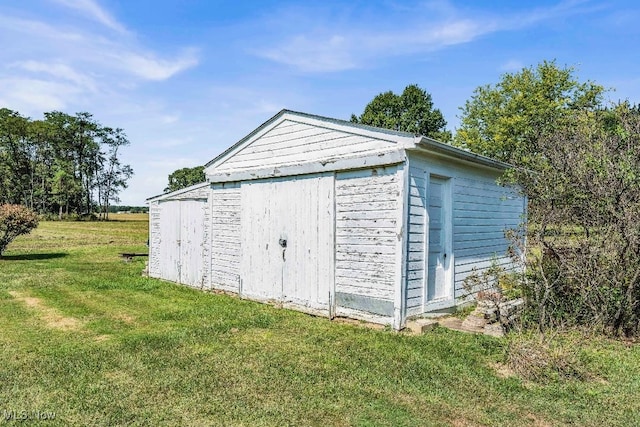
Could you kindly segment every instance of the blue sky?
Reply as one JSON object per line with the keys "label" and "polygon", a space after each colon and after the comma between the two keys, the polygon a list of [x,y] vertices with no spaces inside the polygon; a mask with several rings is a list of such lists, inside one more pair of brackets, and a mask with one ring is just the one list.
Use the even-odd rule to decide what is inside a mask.
{"label": "blue sky", "polygon": [[89,112],[104,125],[124,128],[132,144],[122,155],[137,173],[121,196],[123,204],[142,205],[147,197],[163,192],[169,173],[178,168],[204,164],[283,108],[343,119],[360,112],[376,94],[389,90],[400,92],[406,85],[416,83],[431,93],[436,107],[441,109],[452,131],[458,124],[459,109],[479,85],[496,83],[502,75],[546,60],[577,67],[580,80],[592,80],[616,91],[609,94],[609,99],[640,102],[640,4],[630,1],[549,1],[527,2],[505,1],[322,1],[318,2],[167,0],[25,0],[0,2],[0,105],[39,119],[44,111]]}

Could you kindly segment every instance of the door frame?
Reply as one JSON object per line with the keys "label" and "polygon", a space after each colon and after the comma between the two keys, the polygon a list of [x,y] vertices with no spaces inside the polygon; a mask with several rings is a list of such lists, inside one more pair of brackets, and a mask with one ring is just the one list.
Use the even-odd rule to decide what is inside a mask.
{"label": "door frame", "polygon": [[[452,307],[455,303],[454,264],[453,241],[453,202],[452,197],[453,177],[440,174],[425,170],[425,182],[427,198],[425,208],[425,246],[423,296],[423,312],[427,312]],[[430,186],[432,177],[442,181],[443,185],[443,205],[442,210],[444,237],[443,251],[447,255],[444,264],[444,285],[446,289],[446,296],[433,301],[429,301],[428,296],[429,264],[429,217],[428,212],[430,192]]]}

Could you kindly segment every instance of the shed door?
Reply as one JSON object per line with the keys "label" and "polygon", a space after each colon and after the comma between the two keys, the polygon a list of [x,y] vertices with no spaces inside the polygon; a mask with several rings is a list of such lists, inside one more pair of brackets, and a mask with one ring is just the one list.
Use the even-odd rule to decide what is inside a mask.
{"label": "shed door", "polygon": [[205,200],[173,200],[160,202],[160,222],[161,236],[159,248],[160,260],[160,275],[162,279],[194,286],[201,286],[203,277],[204,209]]}
{"label": "shed door", "polygon": [[179,246],[180,250],[180,278],[179,282],[185,284],[192,286],[202,286],[203,270],[203,248],[204,204],[207,202],[196,200],[183,200],[179,202],[180,208],[181,225]]}
{"label": "shed door", "polygon": [[333,289],[334,225],[334,190],[333,175],[314,175],[305,177],[263,180],[243,183],[241,188],[242,202],[242,261],[241,265],[242,293],[250,296],[281,301],[323,310],[329,309],[329,292]]}
{"label": "shed door", "polygon": [[450,269],[451,264],[450,237],[450,218],[451,212],[449,192],[449,180],[430,176],[427,196],[428,200],[428,250],[427,283],[426,302],[428,309],[437,308],[438,303],[445,303],[453,298]]}
{"label": "shed door", "polygon": [[159,257],[159,272],[161,278],[169,281],[176,282],[180,282],[180,230],[181,226],[180,221],[180,215],[181,211],[179,202],[173,201],[168,201],[159,203],[160,213],[160,229],[161,235],[158,249]]}

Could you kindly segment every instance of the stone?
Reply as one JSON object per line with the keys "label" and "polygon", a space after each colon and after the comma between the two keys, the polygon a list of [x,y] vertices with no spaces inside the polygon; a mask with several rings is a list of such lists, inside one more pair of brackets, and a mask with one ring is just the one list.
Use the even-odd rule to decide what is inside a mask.
{"label": "stone", "polygon": [[484,329],[484,334],[487,335],[495,337],[504,337],[505,333],[505,329],[503,325],[499,322],[495,323],[494,323],[486,325]]}
{"label": "stone", "polygon": [[487,321],[483,312],[476,309],[462,322],[462,327],[468,329],[476,329],[478,330],[483,328],[487,323]]}
{"label": "stone", "polygon": [[438,326],[438,321],[431,319],[418,319],[407,322],[406,327],[414,333],[417,334],[422,334],[431,330]]}

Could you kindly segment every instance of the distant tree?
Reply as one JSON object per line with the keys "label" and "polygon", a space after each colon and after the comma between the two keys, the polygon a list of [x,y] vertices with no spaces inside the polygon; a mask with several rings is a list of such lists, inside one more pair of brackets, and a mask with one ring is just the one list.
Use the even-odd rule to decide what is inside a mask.
{"label": "distant tree", "polygon": [[590,81],[580,82],[575,75],[575,69],[571,67],[560,68],[554,61],[545,61],[534,67],[525,68],[518,72],[505,74],[498,84],[478,87],[462,109],[461,123],[454,140],[454,144],[476,153],[520,166],[538,169],[540,161],[544,161],[544,156],[539,149],[538,144],[542,136],[553,133],[574,119],[574,111],[594,111],[602,108],[603,87]]}
{"label": "distant tree", "polygon": [[24,234],[28,234],[32,230],[38,226],[38,218],[35,212],[24,206],[20,205],[6,204],[0,206],[0,258],[9,244],[17,237]]}
{"label": "distant tree", "polygon": [[204,165],[191,168],[185,168],[179,169],[170,174],[168,178],[169,184],[164,190],[166,192],[171,192],[196,184],[206,181],[204,170]]}
{"label": "distant tree", "polygon": [[365,108],[361,116],[351,115],[351,122],[422,135],[436,139],[443,142],[449,142],[452,134],[446,130],[446,122],[439,109],[434,108],[431,95],[417,85],[413,84],[406,87],[400,96],[390,91],[378,94]]}

